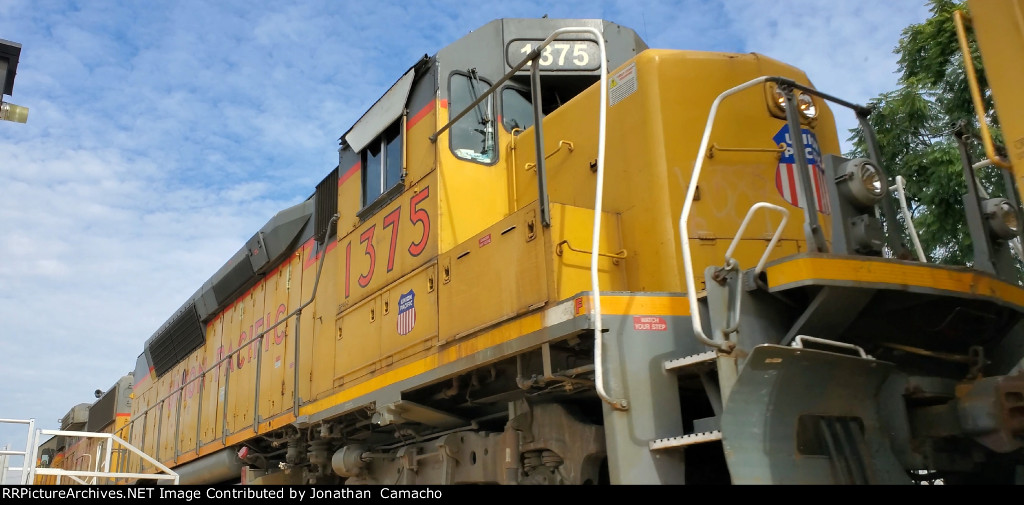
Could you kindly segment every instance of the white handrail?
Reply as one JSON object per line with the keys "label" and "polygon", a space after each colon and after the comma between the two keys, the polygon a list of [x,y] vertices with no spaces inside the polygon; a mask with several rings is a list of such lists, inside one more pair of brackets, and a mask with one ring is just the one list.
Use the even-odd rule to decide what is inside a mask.
{"label": "white handrail", "polygon": [[[109,469],[109,459],[111,458],[113,445],[116,442],[155,466],[164,473],[149,474],[126,472],[94,471],[73,471],[54,468],[36,468],[34,463],[29,471],[24,474],[28,477],[23,481],[27,484],[33,482],[36,475],[55,475],[59,479],[63,476],[67,476],[81,482],[77,477],[93,477],[95,482],[96,477],[117,478],[143,479],[172,480],[176,486],[179,482],[179,475],[169,468],[114,434],[89,432],[54,430],[37,430],[38,435],[53,435],[101,439],[107,440],[105,450],[105,459],[102,463],[104,469]],[[35,448],[32,452],[33,463],[35,456]],[[99,468],[99,461],[96,466]]]}
{"label": "white handrail", "polygon": [[[624,410],[628,408],[626,399],[613,399],[606,393],[603,382],[603,354],[600,291],[597,271],[598,247],[600,236],[603,188],[607,98],[607,57],[603,33],[592,27],[563,27],[555,30],[508,73],[500,79],[465,109],[443,126],[429,138],[433,141],[473,107],[496,90],[502,84],[526,64],[528,60],[539,58],[540,52],[559,36],[566,33],[591,33],[599,47],[600,57],[600,100],[596,190],[595,201],[594,229],[592,244],[591,279],[593,296],[592,317],[595,322],[595,375],[596,389],[599,396],[614,408]],[[542,216],[546,227],[549,223],[546,217],[546,194],[542,185],[538,190]],[[539,168],[544,155],[538,147],[537,157]],[[538,72],[539,62],[534,62],[531,73]],[[543,184],[543,176],[538,169],[538,176]],[[534,128],[540,130],[539,124]],[[539,72],[536,78],[539,83]],[[537,139],[543,139],[538,134]]]}
{"label": "white handrail", "polygon": [[[538,51],[545,47],[561,34],[568,33],[589,33],[593,35],[599,47],[600,55],[600,90],[598,146],[593,229],[591,266],[590,270],[593,298],[592,309],[593,313],[595,346],[595,380],[597,393],[603,400],[614,408],[625,411],[628,407],[627,399],[615,399],[610,397],[604,388],[603,371],[603,336],[600,289],[598,275],[598,265],[602,207],[603,203],[603,187],[605,151],[607,96],[607,58],[603,35],[597,29],[590,27],[567,27],[556,30],[546,39],[537,46]],[[538,153],[539,157],[544,153]]]}
{"label": "white handrail", "polygon": [[751,218],[756,211],[763,208],[779,211],[783,215],[782,219],[778,227],[774,233],[764,253],[760,259],[755,269],[755,275],[760,274],[763,269],[767,259],[778,240],[787,223],[789,215],[788,209],[772,204],[765,202],[756,202],[748,211],[728,249],[725,255],[726,265],[735,260],[732,257],[734,250],[742,236]]}
{"label": "white handrail", "polygon": [[704,333],[699,311],[695,286],[687,225],[690,212],[705,154],[707,150],[715,116],[719,105],[726,97],[764,82],[770,77],[762,76],[749,81],[725,91],[718,96],[712,104],[700,146],[698,150],[695,163],[679,220],[681,246],[683,254],[683,264],[692,325],[695,336],[703,343],[708,346],[724,350],[731,348],[731,343],[727,341],[717,342],[710,339]]}
{"label": "white handrail", "polygon": [[[768,257],[775,246],[788,221],[789,211],[782,207],[765,202],[756,202],[747,212],[737,232],[725,254],[725,269],[739,268],[738,262],[732,256],[736,247],[741,239],[750,220],[757,210],[764,208],[780,212],[783,217],[778,227],[772,236],[754,271],[755,276],[760,274],[763,269]],[[726,336],[738,330],[741,303],[742,297],[738,295],[733,298],[735,304],[727,317],[726,327],[722,329],[722,340],[726,341]]]}
{"label": "white handrail", "polygon": [[928,262],[924,253],[917,233],[913,223],[912,216],[908,209],[905,194],[905,179],[901,176],[897,176],[895,185],[889,188],[890,192],[896,190],[902,213],[905,219],[910,237],[915,247],[918,257],[921,262]]}
{"label": "white handrail", "polygon": [[[0,455],[4,456],[4,460],[2,465],[0,465],[0,485],[6,485],[7,470],[17,470],[21,472],[21,484],[24,485],[30,483],[28,470],[35,467],[35,442],[34,433],[35,419],[24,420],[16,419],[0,419],[0,423],[21,424],[26,424],[28,428],[28,432],[25,451],[0,451]],[[7,455],[22,456],[24,460],[21,467],[7,467]]]}

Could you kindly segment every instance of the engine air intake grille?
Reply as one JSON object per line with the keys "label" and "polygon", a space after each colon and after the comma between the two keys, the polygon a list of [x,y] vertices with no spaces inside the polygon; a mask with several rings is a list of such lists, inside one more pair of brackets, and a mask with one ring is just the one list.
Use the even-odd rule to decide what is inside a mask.
{"label": "engine air intake grille", "polygon": [[114,387],[105,393],[100,399],[95,402],[89,410],[88,419],[86,426],[86,431],[93,432],[97,432],[105,427],[115,419],[116,402],[119,394],[118,387]]}
{"label": "engine air intake grille", "polygon": [[332,217],[337,213],[338,205],[338,169],[337,167],[318,184],[315,191],[316,204],[315,215],[315,234],[317,242],[322,244],[328,237],[329,227]]}
{"label": "engine air intake grille", "polygon": [[205,334],[196,312],[194,303],[190,303],[186,308],[176,315],[172,322],[164,327],[149,345],[149,353],[157,376],[161,376],[205,342]]}

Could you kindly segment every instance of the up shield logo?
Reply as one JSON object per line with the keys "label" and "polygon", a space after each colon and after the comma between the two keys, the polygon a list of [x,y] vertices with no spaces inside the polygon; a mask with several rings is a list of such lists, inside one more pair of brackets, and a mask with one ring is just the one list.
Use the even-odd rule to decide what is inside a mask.
{"label": "up shield logo", "polygon": [[[774,135],[773,140],[776,145],[784,144],[786,149],[779,161],[776,173],[776,185],[779,193],[788,203],[801,208],[805,208],[805,193],[800,190],[801,186],[794,149],[794,143],[787,123]],[[805,127],[801,132],[801,140],[800,145],[805,154],[808,166],[809,178],[811,182],[813,195],[817,209],[822,213],[827,215],[831,213],[831,208],[822,163],[822,157],[819,145],[815,134]]]}
{"label": "up shield logo", "polygon": [[399,304],[397,318],[397,332],[403,336],[411,332],[414,327],[416,322],[415,299],[415,294],[413,290],[401,295],[399,299]]}

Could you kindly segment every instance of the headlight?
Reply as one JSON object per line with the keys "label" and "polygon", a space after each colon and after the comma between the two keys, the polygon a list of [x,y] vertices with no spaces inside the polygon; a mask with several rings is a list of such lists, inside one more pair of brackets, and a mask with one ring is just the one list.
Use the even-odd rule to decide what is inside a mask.
{"label": "headlight", "polygon": [[[804,121],[809,121],[815,119],[818,113],[817,107],[813,97],[809,94],[794,90],[794,98],[797,103],[798,111]],[[773,115],[785,120],[785,112],[787,108],[785,95],[781,89],[773,83],[769,83],[769,99]]]}
{"label": "headlight", "polygon": [[780,110],[785,111],[786,109],[786,98],[784,93],[775,85],[772,89],[773,89],[773,97],[775,101],[775,104]]}
{"label": "headlight", "polygon": [[817,111],[813,98],[808,94],[801,93],[796,96],[799,111],[806,119],[812,119],[816,117]]}
{"label": "headlight", "polygon": [[840,169],[840,175],[836,178],[841,193],[855,206],[862,209],[872,207],[881,200],[885,193],[885,187],[881,172],[870,160],[863,158],[856,158],[845,163]]}
{"label": "headlight", "polygon": [[1009,240],[1017,236],[1019,232],[1019,224],[1017,216],[1017,209],[1004,198],[993,198],[983,201],[983,211],[988,222],[991,230],[998,238],[1005,240]]}

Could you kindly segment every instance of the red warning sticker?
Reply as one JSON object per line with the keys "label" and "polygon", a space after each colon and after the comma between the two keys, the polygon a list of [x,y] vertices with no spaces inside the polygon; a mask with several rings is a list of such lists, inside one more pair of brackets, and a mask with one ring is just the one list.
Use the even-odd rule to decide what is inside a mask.
{"label": "red warning sticker", "polygon": [[663,318],[656,316],[633,316],[634,331],[667,331],[667,323]]}
{"label": "red warning sticker", "polygon": [[491,234],[487,234],[479,239],[478,242],[478,247],[483,247],[491,243]]}

